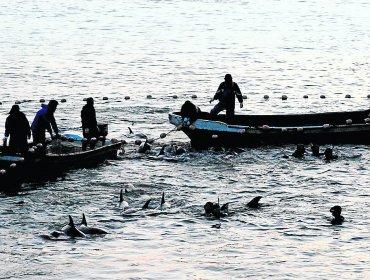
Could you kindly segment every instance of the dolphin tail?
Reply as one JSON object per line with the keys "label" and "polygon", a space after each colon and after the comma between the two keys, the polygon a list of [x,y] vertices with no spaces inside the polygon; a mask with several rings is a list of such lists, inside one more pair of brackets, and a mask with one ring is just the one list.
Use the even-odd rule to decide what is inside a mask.
{"label": "dolphin tail", "polygon": [[162,206],[165,202],[165,200],[164,195],[165,195],[163,191],[161,200],[161,204]]}
{"label": "dolphin tail", "polygon": [[87,226],[87,223],[85,215],[83,212],[82,222],[81,220],[81,225],[83,225]]}
{"label": "dolphin tail", "polygon": [[120,192],[120,203],[124,201],[123,196],[123,189],[121,189]]}
{"label": "dolphin tail", "polygon": [[142,209],[148,209],[149,205],[149,204],[151,201],[151,199],[148,199],[143,206]]}

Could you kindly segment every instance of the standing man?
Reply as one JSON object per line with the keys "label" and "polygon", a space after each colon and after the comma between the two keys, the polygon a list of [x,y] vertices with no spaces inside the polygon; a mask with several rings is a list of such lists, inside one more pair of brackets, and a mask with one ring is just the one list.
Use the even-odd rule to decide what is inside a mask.
{"label": "standing man", "polygon": [[81,117],[83,133],[83,136],[89,140],[93,137],[97,137],[99,136],[99,132],[97,124],[95,108],[94,107],[94,100],[92,97],[88,97],[86,101],[87,103],[88,104],[84,105],[82,110],[81,111]]}
{"label": "standing man", "polygon": [[40,143],[45,144],[46,138],[45,134],[45,130],[47,130],[52,138],[54,138],[52,130],[53,129],[55,133],[55,137],[57,137],[59,131],[54,117],[54,113],[59,103],[55,100],[50,100],[48,105],[42,105],[42,109],[39,110],[36,115],[31,126],[32,133],[33,137],[33,141],[35,144]]}
{"label": "standing man", "polygon": [[19,105],[13,105],[9,113],[9,115],[6,119],[5,126],[5,135],[4,144],[10,135],[9,146],[11,153],[15,153],[20,152],[24,155],[28,152],[28,143],[27,139],[30,139],[31,135],[30,125],[24,113],[20,111]]}
{"label": "standing man", "polygon": [[217,91],[215,95],[211,100],[210,103],[215,100],[219,100],[219,103],[214,106],[210,113],[211,115],[216,116],[220,111],[226,110],[226,116],[233,116],[235,113],[235,97],[237,98],[240,104],[240,108],[243,108],[243,100],[241,92],[239,87],[237,83],[233,82],[231,74],[226,74],[224,79],[226,80],[220,84]]}

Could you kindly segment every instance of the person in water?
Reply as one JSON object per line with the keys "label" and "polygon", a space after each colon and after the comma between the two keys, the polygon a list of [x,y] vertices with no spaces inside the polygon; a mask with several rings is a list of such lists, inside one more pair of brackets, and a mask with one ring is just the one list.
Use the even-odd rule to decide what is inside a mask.
{"label": "person in water", "polygon": [[[40,143],[45,144],[46,138],[45,134],[45,130],[47,130],[52,138],[57,137],[59,132],[54,116],[56,110],[59,103],[55,100],[50,100],[47,106],[43,104],[41,109],[37,112],[32,124],[31,127],[33,138],[33,143]],[[55,137],[53,134],[53,129],[55,133]]]}
{"label": "person in water", "polygon": [[4,143],[6,144],[8,138],[10,135],[9,144],[9,148],[11,153],[15,153],[20,152],[25,155],[28,150],[28,143],[27,139],[30,139],[31,133],[29,122],[26,117],[24,113],[20,111],[19,105],[13,105],[9,113],[9,115],[6,119],[5,126],[5,136]]}
{"label": "person in water", "polygon": [[219,103],[214,106],[210,113],[214,116],[220,112],[226,109],[226,116],[233,116],[235,113],[235,97],[237,98],[240,104],[240,108],[243,108],[243,100],[241,92],[239,87],[237,83],[233,81],[231,74],[226,74],[224,79],[226,80],[220,84],[216,92],[215,96],[211,99],[210,103],[215,100],[219,100]]}
{"label": "person in water", "polygon": [[97,125],[96,114],[94,106],[94,100],[92,97],[88,97],[86,101],[87,103],[83,107],[81,111],[81,118],[82,124],[83,136],[88,139],[90,139],[93,137],[98,137],[99,135],[99,130]]}

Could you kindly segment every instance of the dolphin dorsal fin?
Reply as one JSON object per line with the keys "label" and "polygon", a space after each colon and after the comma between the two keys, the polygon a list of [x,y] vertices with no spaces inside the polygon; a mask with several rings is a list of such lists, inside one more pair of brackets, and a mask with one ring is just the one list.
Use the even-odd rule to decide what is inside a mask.
{"label": "dolphin dorsal fin", "polygon": [[128,126],[129,132],[129,134],[134,134],[131,128],[129,127]]}
{"label": "dolphin dorsal fin", "polygon": [[83,212],[83,217],[81,223],[83,225],[87,226],[87,223],[86,218],[84,213]]}
{"label": "dolphin dorsal fin", "polygon": [[218,196],[218,205],[220,205],[220,200]]}
{"label": "dolphin dorsal fin", "polygon": [[123,189],[121,189],[120,192],[120,203],[124,201],[123,196]]}
{"label": "dolphin dorsal fin", "polygon": [[162,206],[165,202],[165,200],[164,195],[165,195],[163,191],[161,200],[161,204]]}
{"label": "dolphin dorsal fin", "polygon": [[69,224],[71,227],[75,227],[74,221],[73,220],[70,214],[69,216]]}
{"label": "dolphin dorsal fin", "polygon": [[159,156],[160,155],[164,155],[164,150],[166,146],[167,145],[163,145],[158,155]]}
{"label": "dolphin dorsal fin", "polygon": [[149,205],[149,204],[151,201],[151,199],[148,199],[143,206],[142,209],[148,209]]}

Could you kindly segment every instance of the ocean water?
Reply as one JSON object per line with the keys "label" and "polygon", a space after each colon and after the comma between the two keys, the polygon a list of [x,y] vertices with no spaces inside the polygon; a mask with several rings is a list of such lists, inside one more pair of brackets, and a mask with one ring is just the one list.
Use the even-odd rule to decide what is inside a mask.
{"label": "ocean water", "polygon": [[[172,132],[164,139],[156,140],[149,154],[139,154],[128,129],[156,138],[173,128],[168,122],[168,113],[179,109],[183,102],[197,95],[193,102],[206,112],[214,106],[208,102],[226,73],[231,73],[246,97],[243,109],[236,108],[238,113],[252,114],[341,111],[370,108],[369,59],[370,32],[368,26],[370,3],[363,1],[279,1],[189,1],[37,0],[33,1],[3,0],[0,4],[0,136],[4,131],[4,121],[11,106],[17,100],[31,122],[40,105],[39,99],[66,99],[67,103],[60,103],[55,115],[61,131],[80,131],[80,112],[85,97],[94,96],[98,120],[109,124],[110,136],[128,141],[124,154],[93,169],[79,169],[47,182],[26,184],[16,193],[0,192],[0,279],[357,279],[369,279],[370,242],[369,147],[360,145],[335,146],[334,151],[340,158],[329,163],[309,155],[302,159],[282,157],[293,152],[294,145],[248,149],[240,154],[189,150],[189,139],[182,132]],[[109,235],[83,239],[48,240],[43,237],[67,224],[69,214],[78,222],[86,213],[89,224],[107,229]],[[231,216],[217,220],[203,217],[203,205],[208,201],[216,202],[219,197],[221,203],[230,202]],[[155,159],[159,149],[166,144],[186,147],[189,151],[184,155],[171,157],[170,161]],[[329,209],[335,205],[342,205],[345,222],[339,226],[331,226]],[[141,207],[147,199],[152,198],[152,208],[158,205],[163,191],[171,207],[164,211],[150,209],[144,212]],[[127,188],[126,198],[130,204],[129,212],[118,208],[119,190]],[[256,195],[262,195],[262,207],[255,211],[245,205]],[[288,95],[286,102],[281,100],[282,95]],[[267,94],[271,97],[267,101],[262,97]],[[211,226],[221,224],[219,229]]]}

